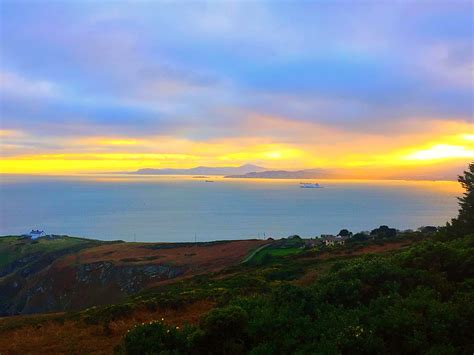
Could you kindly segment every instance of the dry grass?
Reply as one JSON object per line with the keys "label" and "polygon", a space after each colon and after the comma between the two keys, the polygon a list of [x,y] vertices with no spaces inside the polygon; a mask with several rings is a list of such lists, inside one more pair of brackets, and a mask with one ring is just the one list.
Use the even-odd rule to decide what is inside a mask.
{"label": "dry grass", "polygon": [[[84,250],[74,255],[70,255],[59,260],[55,266],[62,267],[77,264],[82,264],[107,261],[112,262],[116,265],[161,264],[168,264],[178,266],[187,266],[189,270],[198,271],[215,271],[227,266],[239,263],[250,251],[258,247],[266,241],[259,240],[242,240],[203,245],[181,245],[177,244],[171,247],[166,247],[166,244],[127,243],[119,244],[105,245]],[[155,245],[158,249],[152,249]]]}
{"label": "dry grass", "polygon": [[110,322],[108,328],[101,325],[87,325],[80,321],[65,321],[63,325],[55,321],[46,321],[38,325],[28,325],[12,330],[0,333],[0,354],[69,354],[112,354],[115,346],[119,344],[124,334],[135,325],[164,318],[167,323],[174,325],[195,324],[203,314],[209,311],[215,305],[208,301],[200,301],[177,310],[158,310],[154,312],[144,309],[137,309],[130,317]]}

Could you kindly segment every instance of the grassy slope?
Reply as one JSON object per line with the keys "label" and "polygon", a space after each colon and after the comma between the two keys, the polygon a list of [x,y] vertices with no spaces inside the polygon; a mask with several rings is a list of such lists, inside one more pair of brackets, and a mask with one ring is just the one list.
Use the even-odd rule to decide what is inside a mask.
{"label": "grassy slope", "polygon": [[54,252],[60,251],[66,249],[84,246],[92,246],[99,245],[101,242],[78,238],[62,236],[51,239],[41,238],[34,241],[28,238],[13,236],[8,236],[6,237],[0,237],[0,269],[8,264],[25,257],[33,255],[43,255]]}
{"label": "grassy slope", "polygon": [[260,255],[263,249],[267,248],[271,246],[271,243],[267,243],[269,244],[265,244],[250,252],[242,261],[242,263],[246,263],[251,261],[258,257],[256,256],[259,255]]}
{"label": "grassy slope", "polygon": [[244,264],[253,265],[261,265],[267,262],[273,258],[283,257],[287,256],[301,253],[304,249],[304,242],[299,238],[290,238],[288,239],[283,239],[266,243],[266,244],[250,253],[243,261]]}
{"label": "grassy slope", "polygon": [[245,240],[202,243],[142,243],[106,242],[67,237],[43,238],[34,241],[28,238],[16,237],[1,237],[0,245],[0,314],[5,315],[78,310],[95,305],[101,305],[119,302],[140,290],[200,274],[214,272],[238,263],[252,250],[256,249],[265,242],[258,240]]}
{"label": "grassy slope", "polygon": [[[225,304],[231,299],[239,295],[259,294],[269,292],[272,286],[286,282],[304,284],[312,282],[326,273],[332,264],[340,260],[367,253],[393,252],[406,247],[407,242],[370,243],[360,247],[332,248],[322,252],[303,252],[297,248],[276,248],[272,250],[273,258],[260,266],[244,265],[234,266],[218,272],[198,276],[145,291],[131,298],[124,304],[106,307],[96,308],[73,314],[59,314],[55,316],[43,316],[13,317],[0,319],[0,348],[17,352],[29,352],[36,347],[48,349],[53,352],[87,352],[94,349],[94,345],[101,348],[104,353],[110,353],[120,340],[121,336],[134,324],[159,318],[163,314],[174,314],[170,319],[171,323],[180,325],[187,322],[192,323],[213,306]],[[62,339],[74,338],[74,345]],[[41,328],[40,336],[31,336]],[[288,255],[298,250],[298,254]]]}

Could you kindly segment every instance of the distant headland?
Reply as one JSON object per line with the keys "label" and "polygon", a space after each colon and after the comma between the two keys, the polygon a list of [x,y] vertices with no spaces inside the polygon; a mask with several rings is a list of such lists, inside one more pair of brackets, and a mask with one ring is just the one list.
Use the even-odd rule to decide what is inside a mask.
{"label": "distant headland", "polygon": [[463,162],[458,164],[454,164],[447,166],[417,166],[401,169],[373,167],[352,167],[330,168],[315,168],[298,170],[280,169],[273,169],[251,164],[246,164],[235,167],[231,166],[219,167],[201,166],[190,168],[181,169],[171,168],[143,168],[135,171],[121,172],[115,172],[115,174],[150,175],[181,175],[204,176],[222,176],[229,179],[235,178],[266,179],[369,179],[392,180],[448,180],[453,181],[457,179],[457,175],[466,164]]}
{"label": "distant headland", "polygon": [[221,175],[223,176],[236,174],[240,175],[255,172],[262,172],[267,170],[266,168],[259,166],[251,164],[240,165],[242,166],[232,167],[231,166],[225,167],[214,167],[200,166],[192,168],[184,169],[163,168],[163,169],[146,168],[131,172],[125,172],[126,174],[149,175],[193,175],[198,176],[217,175]]}

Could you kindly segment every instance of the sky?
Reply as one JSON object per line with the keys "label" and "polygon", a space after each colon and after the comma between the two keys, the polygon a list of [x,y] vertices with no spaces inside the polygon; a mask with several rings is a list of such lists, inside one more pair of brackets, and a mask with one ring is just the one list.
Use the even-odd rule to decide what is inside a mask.
{"label": "sky", "polygon": [[473,2],[459,0],[379,1],[252,1],[96,1],[0,0],[0,173],[51,174],[127,171],[143,168],[184,168],[198,166],[235,166],[250,163],[276,169],[336,168],[401,170],[422,167],[448,167],[474,161],[473,68]]}

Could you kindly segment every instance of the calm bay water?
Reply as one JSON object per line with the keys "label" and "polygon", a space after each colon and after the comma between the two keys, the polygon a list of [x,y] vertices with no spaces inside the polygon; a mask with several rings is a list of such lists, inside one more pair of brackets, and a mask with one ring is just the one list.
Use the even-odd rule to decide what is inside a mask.
{"label": "calm bay water", "polygon": [[354,231],[369,230],[383,224],[402,229],[415,228],[425,225],[441,225],[456,215],[458,207],[456,197],[462,195],[458,182],[369,181],[318,180],[324,189],[303,189],[299,187],[299,180],[262,180],[213,178],[213,184],[191,177],[155,176],[97,176],[46,177],[2,176],[0,187],[0,235],[23,234],[34,228],[44,229],[46,233],[63,234],[109,240],[115,239],[145,241],[193,241],[196,234],[198,241],[248,238],[268,236],[280,237],[295,234],[307,237],[327,233],[337,233],[342,227]]}

